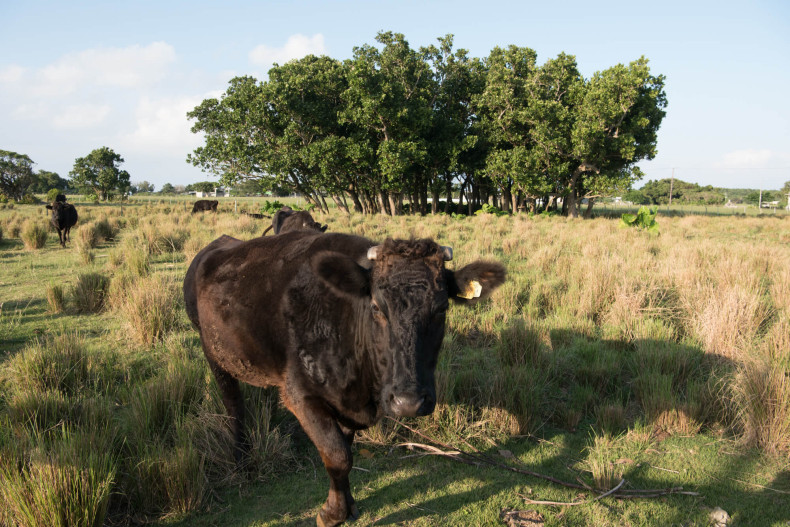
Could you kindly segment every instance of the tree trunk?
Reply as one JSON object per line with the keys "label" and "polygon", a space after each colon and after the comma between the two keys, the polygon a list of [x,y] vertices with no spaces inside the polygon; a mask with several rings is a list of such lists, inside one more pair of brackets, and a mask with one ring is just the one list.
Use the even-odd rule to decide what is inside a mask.
{"label": "tree trunk", "polygon": [[388,194],[390,213],[391,216],[395,216],[400,215],[400,210],[398,206],[398,196],[396,196],[390,191]]}
{"label": "tree trunk", "polygon": [[586,209],[583,217],[586,219],[590,219],[591,217],[595,199],[594,197],[589,197],[591,198],[587,198],[588,200],[587,208]]}
{"label": "tree trunk", "polygon": [[349,214],[349,212],[348,208],[346,204],[341,197],[333,193],[332,198],[336,205],[338,209],[345,213],[345,214]]}
{"label": "tree trunk", "polygon": [[354,211],[358,213],[364,213],[364,208],[361,202],[359,197],[355,191],[349,189],[348,194],[350,195],[354,205]]}
{"label": "tree trunk", "polygon": [[389,213],[387,207],[387,197],[385,191],[378,192],[379,208],[379,213],[383,215],[387,215]]}
{"label": "tree trunk", "polygon": [[437,214],[438,212],[438,206],[439,198],[440,194],[436,188],[433,188],[431,192],[432,192],[431,214]]}

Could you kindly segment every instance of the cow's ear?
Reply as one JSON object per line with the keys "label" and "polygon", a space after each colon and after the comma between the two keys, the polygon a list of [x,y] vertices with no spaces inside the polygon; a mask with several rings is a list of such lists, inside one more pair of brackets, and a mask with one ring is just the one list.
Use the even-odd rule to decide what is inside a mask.
{"label": "cow's ear", "polygon": [[322,252],[312,258],[311,263],[313,271],[328,285],[339,294],[352,297],[370,296],[370,282],[369,271],[360,266],[357,262],[346,256],[331,252]]}
{"label": "cow's ear", "polygon": [[327,230],[328,226],[326,223],[325,225],[321,226],[320,229],[321,232],[325,232]]}
{"label": "cow's ear", "polygon": [[445,270],[448,287],[448,296],[458,303],[471,305],[486,298],[505,281],[506,273],[504,266],[495,262],[478,261],[467,265],[457,271]]}

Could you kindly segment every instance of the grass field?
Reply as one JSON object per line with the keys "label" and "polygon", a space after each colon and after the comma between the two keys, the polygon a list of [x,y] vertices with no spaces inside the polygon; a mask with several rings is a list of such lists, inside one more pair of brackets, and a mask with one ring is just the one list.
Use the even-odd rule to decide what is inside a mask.
{"label": "grass field", "polygon": [[[558,217],[380,217],[315,215],[334,232],[354,232],[379,241],[386,237],[432,237],[455,249],[454,268],[481,257],[503,262],[509,279],[488,302],[471,310],[451,310],[437,377],[439,404],[433,416],[396,423],[388,420],[359,437],[351,480],[364,525],[503,525],[502,510],[538,510],[547,525],[706,525],[715,506],[729,512],[732,525],[788,525],[790,513],[790,216],[766,214],[752,218],[673,214],[659,217],[660,236],[618,227],[618,219],[571,220]],[[0,505],[0,526],[52,525],[55,516],[65,525],[153,523],[184,526],[310,525],[327,494],[328,480],[317,453],[271,390],[247,389],[254,453],[245,471],[235,471],[224,410],[183,307],[180,285],[189,262],[202,247],[222,233],[245,239],[260,235],[269,223],[234,213],[234,199],[225,198],[218,214],[189,215],[184,201],[137,200],[122,206],[77,204],[81,219],[66,250],[51,231],[36,249],[47,221],[43,206],[0,206]],[[409,442],[484,454],[489,462],[471,466],[400,445]],[[683,492],[652,498],[591,500],[623,481],[622,490],[683,488]],[[583,487],[573,488],[491,464],[526,470]],[[261,201],[239,199],[235,206],[252,211]],[[529,500],[585,503],[573,506],[530,504]]]}

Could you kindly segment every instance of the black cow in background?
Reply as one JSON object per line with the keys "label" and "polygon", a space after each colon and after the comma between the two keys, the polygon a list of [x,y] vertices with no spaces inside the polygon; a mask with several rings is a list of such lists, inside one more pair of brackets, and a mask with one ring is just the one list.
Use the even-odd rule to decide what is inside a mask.
{"label": "black cow in background", "polygon": [[192,214],[203,211],[210,211],[217,212],[218,200],[198,200],[193,204]]}
{"label": "black cow in background", "polygon": [[274,229],[274,235],[278,234],[302,229],[311,230],[318,232],[325,232],[329,225],[322,225],[314,220],[312,216],[307,211],[296,211],[287,206],[285,206],[275,213],[271,225],[263,232],[261,236],[265,236],[268,231]]}
{"label": "black cow in background", "polygon": [[61,246],[65,248],[65,242],[70,240],[70,229],[78,222],[78,216],[76,208],[71,204],[66,202],[66,197],[60,193],[56,198],[55,202],[46,205],[47,209],[52,211],[50,221],[58,232]]}

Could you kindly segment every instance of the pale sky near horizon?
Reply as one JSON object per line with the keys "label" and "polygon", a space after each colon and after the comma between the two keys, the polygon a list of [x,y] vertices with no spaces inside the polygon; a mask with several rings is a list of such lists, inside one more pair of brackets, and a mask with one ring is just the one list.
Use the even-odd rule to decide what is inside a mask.
{"label": "pale sky near horizon", "polygon": [[355,45],[374,44],[378,30],[402,32],[413,48],[435,43],[437,37],[453,33],[456,48],[466,48],[471,56],[486,57],[494,46],[519,45],[537,50],[539,64],[563,52],[576,56],[580,72],[588,79],[594,72],[647,56],[653,74],[666,75],[667,113],[659,133],[657,158],[639,163],[648,180],[674,177],[682,180],[717,187],[779,189],[790,176],[790,2],[777,0],[703,2],[670,0],[662,3],[569,1],[564,3],[492,0],[486,2],[414,0],[207,1],[80,1],[0,0],[0,149],[26,154],[36,163],[35,170],[51,170],[66,178],[76,159],[103,145],[121,154],[133,182],[148,180],[159,189],[166,181],[175,185],[216,179],[185,162],[187,154],[202,143],[184,114],[206,98],[220,96],[235,75],[251,75],[262,80],[273,62],[281,63],[310,53],[350,59]]}

